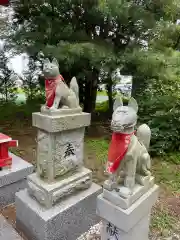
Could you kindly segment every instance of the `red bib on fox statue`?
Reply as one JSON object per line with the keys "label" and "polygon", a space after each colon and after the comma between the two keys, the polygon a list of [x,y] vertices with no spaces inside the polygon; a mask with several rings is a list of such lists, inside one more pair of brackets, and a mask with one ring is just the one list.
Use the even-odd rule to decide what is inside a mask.
{"label": "red bib on fox statue", "polygon": [[112,136],[111,142],[109,148],[108,154],[107,171],[109,173],[113,173],[117,170],[120,165],[120,164],[128,150],[129,145],[131,140],[131,136],[134,135],[134,132],[129,134],[121,133],[113,133]]}
{"label": "red bib on fox statue", "polygon": [[8,1],[10,0],[0,0],[0,5],[4,6],[8,6],[10,2]]}
{"label": "red bib on fox statue", "polygon": [[46,105],[48,108],[52,107],[52,106],[54,102],[56,89],[58,84],[58,82],[63,81],[64,81],[64,77],[63,79],[62,75],[57,76],[56,78],[46,79],[45,81],[45,85],[46,101]]}

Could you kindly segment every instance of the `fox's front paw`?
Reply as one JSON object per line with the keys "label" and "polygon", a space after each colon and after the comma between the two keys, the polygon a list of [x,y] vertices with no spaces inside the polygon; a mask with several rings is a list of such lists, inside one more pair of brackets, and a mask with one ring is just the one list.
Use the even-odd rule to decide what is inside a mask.
{"label": "fox's front paw", "polygon": [[124,184],[124,186],[130,189],[132,189],[134,187],[135,183],[135,178],[133,177],[127,177],[129,176],[125,177]]}
{"label": "fox's front paw", "polygon": [[117,183],[113,181],[110,179],[109,179],[105,181],[103,185],[104,189],[106,189],[110,191],[111,191],[117,187]]}
{"label": "fox's front paw", "polygon": [[44,105],[42,106],[41,107],[41,112],[45,111],[47,108],[47,107],[48,106]]}
{"label": "fox's front paw", "polygon": [[145,175],[149,177],[151,177],[151,172],[147,170],[146,172],[145,170]]}
{"label": "fox's front paw", "polygon": [[52,112],[57,110],[58,109],[53,106],[49,108],[49,112],[50,110]]}

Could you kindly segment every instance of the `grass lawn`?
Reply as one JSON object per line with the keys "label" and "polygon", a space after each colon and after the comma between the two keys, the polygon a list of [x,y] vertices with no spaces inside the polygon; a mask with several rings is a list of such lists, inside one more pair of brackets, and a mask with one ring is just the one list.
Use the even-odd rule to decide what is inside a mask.
{"label": "grass lawn", "polygon": [[97,94],[99,96],[107,96],[107,92],[103,90],[104,91],[98,91]]}
{"label": "grass lawn", "polygon": [[19,94],[20,93],[24,93],[24,90],[21,88],[17,88],[17,93]]}

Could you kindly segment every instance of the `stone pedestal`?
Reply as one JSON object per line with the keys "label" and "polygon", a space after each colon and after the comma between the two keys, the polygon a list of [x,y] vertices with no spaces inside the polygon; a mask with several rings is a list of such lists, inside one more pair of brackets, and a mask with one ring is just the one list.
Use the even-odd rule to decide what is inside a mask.
{"label": "stone pedestal", "polygon": [[76,194],[63,199],[60,203],[48,209],[39,204],[35,199],[31,198],[26,189],[16,193],[16,223],[17,229],[21,230],[29,239],[38,240],[74,240],[79,237],[82,233],[86,232],[90,227],[100,221],[100,218],[96,214],[96,203],[97,197],[101,192],[101,187],[93,183],[90,188],[83,191],[81,191]]}
{"label": "stone pedestal", "polygon": [[156,201],[158,196],[158,191],[159,187],[156,185],[152,185],[153,178],[151,179],[149,187],[141,186],[136,185],[133,195],[128,198],[130,199],[124,199],[115,192],[106,190],[98,197],[97,204],[97,214],[101,217],[103,221],[103,225],[101,234],[102,240],[114,239],[125,240],[132,240],[136,239],[141,240],[148,240],[151,208]]}
{"label": "stone pedestal", "polygon": [[41,113],[33,113],[33,126],[38,127],[37,146],[37,173],[41,178],[45,179],[49,182],[52,182],[63,175],[70,171],[74,171],[76,167],[83,165],[83,155],[84,137],[84,133],[85,127],[90,125],[90,121],[91,117],[90,114],[81,112],[81,113],[68,114],[63,115],[60,110],[59,115],[49,115]]}
{"label": "stone pedestal", "polygon": [[28,189],[17,193],[16,198],[16,216],[17,228],[24,232],[30,239],[37,240],[74,240],[84,232],[88,230],[90,226],[98,222],[99,218],[96,214],[96,200],[98,195],[101,191],[101,187],[92,183],[92,172],[83,166],[84,140],[84,135],[85,127],[90,125],[90,114],[81,112],[80,107],[74,111],[70,109],[66,110],[62,109],[52,112],[48,110],[38,113],[33,113],[33,126],[38,127],[37,146],[37,172],[28,177]]}
{"label": "stone pedestal", "polygon": [[92,172],[89,170],[85,168],[81,168],[81,169],[71,176],[60,181],[57,181],[53,183],[48,184],[50,183],[45,182],[39,178],[38,177],[36,173],[33,174],[28,177],[28,191],[30,195],[36,199],[39,203],[47,208],[51,208],[51,207],[59,202],[64,198],[74,193],[75,194],[79,191],[81,191],[90,187],[92,183]]}
{"label": "stone pedestal", "polygon": [[26,179],[29,174],[32,174],[34,169],[32,165],[21,158],[11,153],[9,154],[12,158],[12,164],[11,168],[7,168],[0,171],[0,208],[15,202],[15,193],[18,191],[27,187],[27,184]]}

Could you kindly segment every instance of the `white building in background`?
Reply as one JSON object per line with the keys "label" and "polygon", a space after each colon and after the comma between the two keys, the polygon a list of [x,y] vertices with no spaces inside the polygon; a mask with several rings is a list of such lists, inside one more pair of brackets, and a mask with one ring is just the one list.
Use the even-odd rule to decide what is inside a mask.
{"label": "white building in background", "polygon": [[[131,96],[132,84],[132,76],[125,75],[121,75],[120,70],[120,68],[117,68],[115,72],[112,74],[112,78],[117,81],[117,84],[115,86],[115,91],[119,92],[126,96]],[[99,87],[102,91],[106,90],[106,86],[105,84],[101,84]]]}

